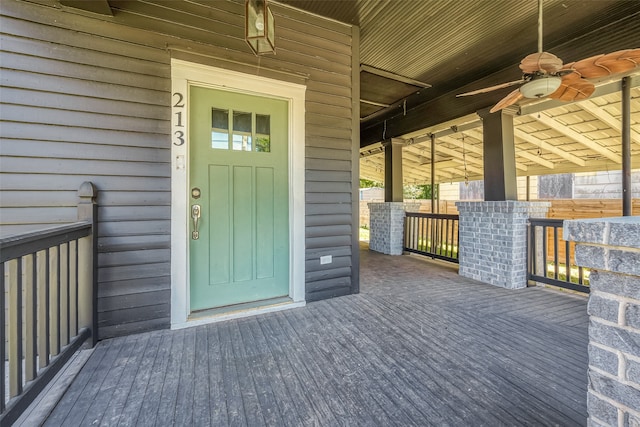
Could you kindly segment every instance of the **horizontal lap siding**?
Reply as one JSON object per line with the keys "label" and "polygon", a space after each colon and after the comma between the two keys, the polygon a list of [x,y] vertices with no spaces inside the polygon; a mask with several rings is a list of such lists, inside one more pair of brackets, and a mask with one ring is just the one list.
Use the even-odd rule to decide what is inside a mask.
{"label": "horizontal lap siding", "polygon": [[137,46],[132,49],[126,41],[66,30],[55,26],[56,16],[63,16],[59,11],[8,1],[5,15],[0,18],[2,57],[1,169],[2,231],[4,235],[76,220],[77,189],[83,181],[92,181],[99,189],[99,261],[98,325],[100,338],[143,330],[168,327],[170,320],[170,137],[170,68],[165,52],[159,55],[155,48]]}
{"label": "horizontal lap siding", "polygon": [[[75,220],[76,190],[83,181],[93,181],[100,191],[99,278],[99,317],[101,338],[168,326],[170,309],[170,191],[171,187],[170,148],[170,57],[194,61],[238,71],[306,84],[306,264],[307,300],[312,300],[351,292],[353,288],[352,200],[352,152],[358,145],[352,136],[353,117],[351,93],[352,66],[351,27],[275,4],[277,55],[255,58],[244,41],[244,1],[140,2],[110,0],[115,16],[103,18],[70,9],[60,10],[54,0],[38,0],[37,4],[11,0],[4,2],[0,24],[2,31],[2,150],[1,209],[2,233],[7,234]],[[320,266],[319,256],[333,255],[334,263]]]}

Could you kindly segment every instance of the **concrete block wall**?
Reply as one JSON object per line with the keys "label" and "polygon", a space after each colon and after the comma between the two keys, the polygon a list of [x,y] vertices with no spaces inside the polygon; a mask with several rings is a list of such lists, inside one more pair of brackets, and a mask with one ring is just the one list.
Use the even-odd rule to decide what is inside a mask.
{"label": "concrete block wall", "polygon": [[481,202],[455,202],[459,212],[459,275],[502,287],[513,289],[527,287],[527,220],[531,217],[546,217],[550,202],[490,201]]}
{"label": "concrete block wall", "polygon": [[589,386],[587,402],[589,417],[588,426],[640,426],[640,217],[621,217],[617,218],[564,221],[564,239],[576,242],[576,264],[592,269],[590,280],[591,291],[588,304],[589,322]]}
{"label": "concrete block wall", "polygon": [[405,215],[404,204],[401,202],[386,202],[382,203],[369,203],[370,217],[370,234],[369,249],[389,255],[402,255],[404,247],[404,219]]}

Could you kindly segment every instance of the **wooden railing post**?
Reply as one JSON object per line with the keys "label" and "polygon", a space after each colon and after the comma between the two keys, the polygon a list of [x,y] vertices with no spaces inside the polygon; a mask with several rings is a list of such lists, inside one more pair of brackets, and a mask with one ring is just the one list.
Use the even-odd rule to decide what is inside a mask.
{"label": "wooden railing post", "polygon": [[90,222],[93,226],[91,235],[78,240],[78,328],[89,328],[91,332],[91,339],[88,343],[92,348],[97,342],[98,335],[97,326],[98,322],[97,315],[97,277],[98,219],[97,188],[90,182],[83,182],[78,191],[79,200],[78,207],[78,220]]}

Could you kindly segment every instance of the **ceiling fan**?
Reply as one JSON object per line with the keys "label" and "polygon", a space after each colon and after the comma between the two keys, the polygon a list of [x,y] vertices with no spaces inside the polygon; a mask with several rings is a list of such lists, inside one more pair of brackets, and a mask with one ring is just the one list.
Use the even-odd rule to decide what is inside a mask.
{"label": "ceiling fan", "polygon": [[460,97],[484,93],[516,85],[521,85],[506,96],[491,109],[491,113],[501,110],[523,99],[535,99],[550,98],[568,102],[581,100],[590,97],[596,89],[592,80],[606,79],[612,76],[630,72],[640,65],[640,49],[629,49],[591,57],[564,65],[561,59],[551,53],[543,51],[542,44],[543,28],[542,24],[543,10],[542,6],[543,0],[538,0],[538,52],[526,56],[521,62],[519,66],[523,73],[523,77],[519,80],[505,83],[456,95]]}

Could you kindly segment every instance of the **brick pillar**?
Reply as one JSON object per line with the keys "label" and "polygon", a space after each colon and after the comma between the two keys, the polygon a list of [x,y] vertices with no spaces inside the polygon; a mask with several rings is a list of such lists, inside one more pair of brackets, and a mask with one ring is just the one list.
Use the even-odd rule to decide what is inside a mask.
{"label": "brick pillar", "polygon": [[589,426],[640,426],[640,216],[629,217],[564,221],[564,239],[576,242],[575,258],[578,265],[591,268],[590,281],[591,292],[588,305],[589,321],[589,385],[587,401]]}
{"label": "brick pillar", "polygon": [[370,217],[370,238],[369,247],[371,250],[391,255],[402,255],[404,247],[404,220],[405,214],[404,207],[402,202],[385,202],[383,203],[369,203]]}
{"label": "brick pillar", "polygon": [[502,287],[512,289],[527,287],[527,220],[531,217],[545,218],[550,202],[490,201],[483,202],[455,202],[459,212],[459,275]]}

